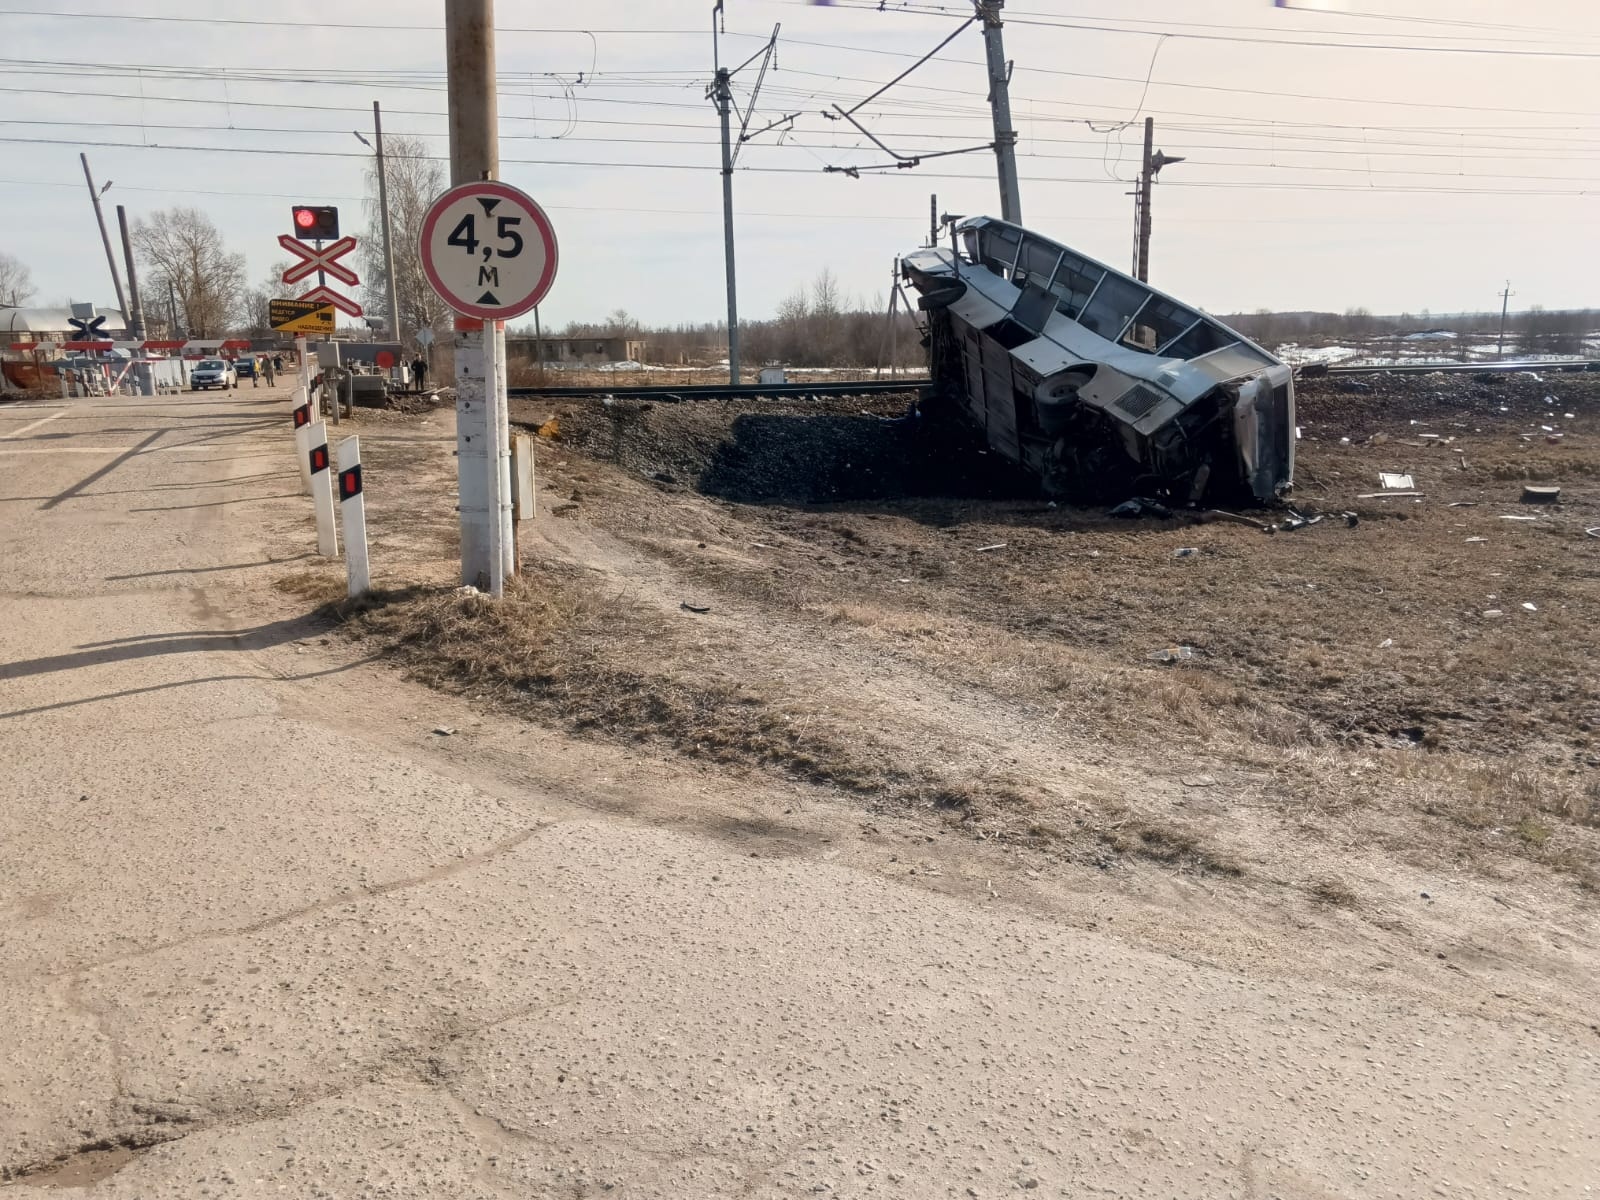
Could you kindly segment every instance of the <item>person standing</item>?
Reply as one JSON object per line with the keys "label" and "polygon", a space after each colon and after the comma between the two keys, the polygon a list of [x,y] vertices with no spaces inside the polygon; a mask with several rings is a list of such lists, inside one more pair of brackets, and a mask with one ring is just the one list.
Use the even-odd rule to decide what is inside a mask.
{"label": "person standing", "polygon": [[425,359],[419,354],[411,365],[412,374],[416,392],[420,393],[425,389],[427,366]]}
{"label": "person standing", "polygon": [[262,361],[262,368],[264,372],[267,385],[271,387],[275,386],[275,369],[274,358],[271,356],[266,356]]}

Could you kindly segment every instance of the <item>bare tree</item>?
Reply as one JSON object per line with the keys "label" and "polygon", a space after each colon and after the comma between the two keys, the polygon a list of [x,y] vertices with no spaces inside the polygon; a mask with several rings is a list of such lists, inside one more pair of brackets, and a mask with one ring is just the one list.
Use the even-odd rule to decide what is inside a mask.
{"label": "bare tree", "polygon": [[32,296],[34,289],[31,279],[30,269],[18,259],[8,253],[0,252],[0,306],[11,307],[20,306]]}
{"label": "bare tree", "polygon": [[[391,135],[384,140],[389,211],[394,241],[396,292],[401,329],[414,338],[416,331],[427,327],[437,334],[447,331],[450,311],[428,284],[421,262],[420,241],[423,220],[433,201],[447,189],[444,163],[431,156],[422,139]],[[370,312],[387,314],[387,264],[385,258],[376,166],[368,170],[367,229],[363,242],[365,305]]]}
{"label": "bare tree", "polygon": [[228,252],[217,228],[203,212],[195,208],[174,207],[135,223],[131,236],[150,274],[154,291],[158,296],[170,282],[176,292],[190,337],[213,338],[222,336],[231,328],[245,298],[245,256]]}
{"label": "bare tree", "polygon": [[282,274],[292,265],[287,261],[281,260],[274,264],[267,275],[258,286],[245,292],[237,316],[239,334],[251,338],[264,338],[273,335],[268,318],[270,300],[284,297],[289,293],[290,287],[281,283]]}

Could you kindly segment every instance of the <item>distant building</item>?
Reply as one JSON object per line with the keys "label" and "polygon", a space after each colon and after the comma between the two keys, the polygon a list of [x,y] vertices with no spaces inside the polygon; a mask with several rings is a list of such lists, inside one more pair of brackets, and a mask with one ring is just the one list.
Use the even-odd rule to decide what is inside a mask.
{"label": "distant building", "polygon": [[[73,308],[36,308],[0,307],[0,342],[57,342],[71,340],[79,334],[69,321],[74,315]],[[110,340],[127,340],[127,320],[121,310],[96,308],[95,313],[106,318],[101,333]]]}
{"label": "distant building", "polygon": [[618,336],[546,337],[540,339],[520,336],[507,338],[507,355],[510,360],[529,363],[541,362],[547,365],[591,365],[642,360],[646,344],[645,339]]}

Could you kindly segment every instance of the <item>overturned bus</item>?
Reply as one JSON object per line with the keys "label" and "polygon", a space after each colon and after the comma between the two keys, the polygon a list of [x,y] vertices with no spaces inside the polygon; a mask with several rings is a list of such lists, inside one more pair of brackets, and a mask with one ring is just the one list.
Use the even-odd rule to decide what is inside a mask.
{"label": "overturned bus", "polygon": [[1049,494],[1086,501],[1156,495],[1178,503],[1270,503],[1292,487],[1296,432],[1291,368],[1223,324],[1135,280],[1017,225],[981,216],[956,225],[956,248],[932,247],[903,258],[902,274],[920,293],[919,305],[927,314],[933,393],[923,414],[934,421],[953,407],[978,424],[992,449],[1031,471]]}

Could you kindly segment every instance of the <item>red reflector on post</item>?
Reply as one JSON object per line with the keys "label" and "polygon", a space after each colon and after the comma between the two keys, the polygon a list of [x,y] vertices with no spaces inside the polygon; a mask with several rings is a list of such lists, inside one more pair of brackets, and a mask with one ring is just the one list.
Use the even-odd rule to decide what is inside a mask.
{"label": "red reflector on post", "polygon": [[296,429],[311,424],[311,410],[309,405],[302,405],[293,410],[293,425]]}
{"label": "red reflector on post", "polygon": [[310,469],[313,474],[328,470],[330,464],[328,447],[325,443],[317,447],[312,448],[309,454]]}
{"label": "red reflector on post", "polygon": [[351,499],[363,493],[362,467],[358,464],[339,473],[340,495],[342,499]]}

